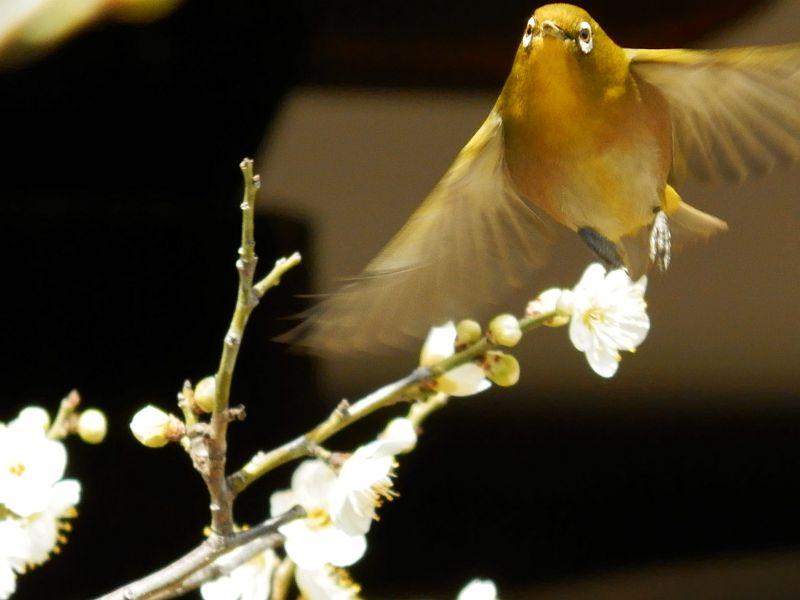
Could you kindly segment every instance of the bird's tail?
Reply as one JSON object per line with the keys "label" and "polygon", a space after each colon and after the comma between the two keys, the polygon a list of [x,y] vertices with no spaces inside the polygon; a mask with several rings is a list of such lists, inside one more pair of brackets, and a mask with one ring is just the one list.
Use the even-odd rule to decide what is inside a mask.
{"label": "bird's tail", "polygon": [[705,213],[682,201],[677,209],[669,216],[673,239],[673,244],[679,245],[697,240],[704,240],[718,233],[727,231],[728,226],[726,222],[712,215]]}

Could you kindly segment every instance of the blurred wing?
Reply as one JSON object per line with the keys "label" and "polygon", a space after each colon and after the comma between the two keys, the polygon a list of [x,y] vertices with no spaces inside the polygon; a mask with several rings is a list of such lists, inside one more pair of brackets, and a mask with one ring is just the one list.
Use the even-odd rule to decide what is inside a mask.
{"label": "blurred wing", "polygon": [[493,111],[424,202],[400,231],[356,279],[312,309],[307,320],[282,339],[322,352],[359,350],[374,351],[377,346],[401,346],[411,338],[420,337],[430,326],[469,315],[488,301],[497,300],[511,286],[522,286],[530,270],[544,262],[547,242],[551,234],[544,218],[527,205],[514,189],[505,165],[502,119]]}
{"label": "blurred wing", "polygon": [[669,102],[673,129],[673,179],[682,180],[688,173],[700,179],[722,178],[740,180],[752,175],[767,172],[779,165],[792,162],[800,158],[800,44],[759,48],[745,48],[715,51],[667,50],[627,50],[633,73],[659,89]]}

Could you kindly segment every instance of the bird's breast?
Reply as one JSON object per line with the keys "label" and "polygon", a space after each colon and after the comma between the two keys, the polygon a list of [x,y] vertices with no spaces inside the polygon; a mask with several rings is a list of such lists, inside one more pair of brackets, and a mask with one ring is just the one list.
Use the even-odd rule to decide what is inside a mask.
{"label": "bird's breast", "polygon": [[635,82],[621,90],[605,90],[601,93],[588,93],[575,76],[551,65],[546,73],[548,79],[538,78],[539,84],[519,103],[503,114],[507,163],[515,184],[527,199],[541,206],[558,221],[572,229],[589,226],[613,240],[648,223],[652,218],[653,208],[659,205],[669,167],[669,123],[655,114],[656,108],[643,97]]}

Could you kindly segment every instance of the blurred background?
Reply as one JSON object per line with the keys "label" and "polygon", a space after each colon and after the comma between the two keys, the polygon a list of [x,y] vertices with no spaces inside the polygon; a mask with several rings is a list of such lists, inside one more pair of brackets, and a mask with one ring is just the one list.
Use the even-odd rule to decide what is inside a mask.
{"label": "blurred background", "polygon": [[[379,358],[323,360],[293,353],[270,339],[292,327],[285,318],[308,306],[299,295],[333,290],[339,278],[354,275],[408,217],[486,115],[502,85],[532,5],[521,0],[277,2],[252,0],[161,2],[154,0],[5,2],[0,7],[0,104],[3,162],[0,171],[0,261],[6,310],[0,338],[4,380],[0,420],[12,419],[20,406],[36,402],[53,410],[71,386],[110,415],[112,431],[101,448],[70,441],[70,473],[84,483],[79,519],[61,556],[19,580],[18,598],[89,598],[164,564],[196,543],[207,517],[205,489],[178,447],[155,451],[136,445],[126,428],[132,414],[145,402],[170,407],[184,378],[197,380],[214,370],[235,297],[241,157],[256,156],[264,182],[257,233],[262,266],[298,248],[306,258],[263,303],[251,323],[237,372],[235,401],[247,404],[249,419],[232,432],[231,464],[236,467],[257,449],[272,447],[322,419],[342,397],[357,398],[416,365],[416,348]],[[651,277],[648,299],[653,327],[647,341],[610,382],[595,376],[559,329],[527,336],[518,352],[523,380],[514,388],[456,401],[430,420],[417,451],[402,461],[397,484],[402,498],[385,507],[365,559],[352,570],[368,598],[451,597],[472,576],[494,577],[504,598],[800,598],[800,447],[798,278],[800,167],[739,186],[683,186],[688,201],[729,221],[730,233],[676,256],[668,275]],[[620,45],[711,47],[800,41],[800,5],[794,0],[677,0],[669,4],[597,0],[583,4]],[[507,310],[520,311],[527,296],[548,286],[572,286],[592,256],[569,235],[558,243],[551,266],[531,275],[530,285]],[[286,485],[292,468],[283,468],[241,496],[236,513],[244,523],[263,519],[271,490]],[[331,444],[345,450],[380,430],[382,415]]]}

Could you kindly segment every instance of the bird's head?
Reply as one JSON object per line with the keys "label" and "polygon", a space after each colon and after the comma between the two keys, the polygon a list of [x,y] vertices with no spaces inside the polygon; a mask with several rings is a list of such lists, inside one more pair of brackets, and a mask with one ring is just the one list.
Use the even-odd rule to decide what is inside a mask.
{"label": "bird's head", "polygon": [[[520,44],[516,62],[523,72],[531,65],[543,66],[543,63],[561,63],[577,76],[597,85],[618,84],[627,77],[628,65],[624,51],[612,41],[594,19],[584,9],[568,4],[550,4],[538,8],[527,22]],[[556,69],[547,68],[544,72],[555,73]]]}

